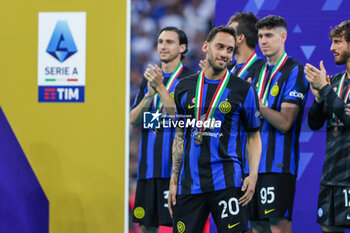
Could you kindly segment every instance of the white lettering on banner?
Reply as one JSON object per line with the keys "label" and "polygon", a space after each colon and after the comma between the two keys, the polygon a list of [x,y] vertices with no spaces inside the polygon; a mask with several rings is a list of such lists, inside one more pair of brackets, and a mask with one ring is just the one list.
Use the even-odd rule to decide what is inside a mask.
{"label": "white lettering on banner", "polygon": [[78,100],[79,98],[79,89],[77,88],[76,87],[73,91],[73,88],[57,88],[57,91],[59,95],[59,100],[70,100],[74,99]]}

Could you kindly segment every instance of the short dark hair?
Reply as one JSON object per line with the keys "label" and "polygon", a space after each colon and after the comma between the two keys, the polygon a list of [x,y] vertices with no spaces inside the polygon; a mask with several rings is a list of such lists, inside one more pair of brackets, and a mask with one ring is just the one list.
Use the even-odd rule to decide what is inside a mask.
{"label": "short dark hair", "polygon": [[258,31],[256,27],[255,26],[258,21],[258,18],[251,12],[246,13],[240,12],[237,13],[231,17],[227,25],[228,26],[234,22],[235,22],[239,23],[236,29],[236,35],[243,34],[245,37],[247,46],[253,49],[255,49],[256,46],[258,42]]}
{"label": "short dark hair", "polygon": [[164,28],[159,32],[158,36],[164,31],[173,31],[177,33],[179,41],[180,46],[181,44],[185,44],[186,45],[186,49],[185,50],[181,55],[181,59],[184,59],[184,54],[187,53],[188,49],[188,40],[186,35],[185,32],[175,27],[169,26]]}
{"label": "short dark hair", "polygon": [[331,40],[335,37],[340,37],[344,36],[345,40],[348,42],[350,42],[350,20],[348,20],[341,22],[341,23],[331,30],[329,35]]}
{"label": "short dark hair", "polygon": [[220,25],[222,26],[213,27],[215,28],[211,29],[207,37],[206,41],[208,42],[212,41],[214,37],[215,37],[217,33],[222,32],[227,33],[233,36],[236,41],[236,37],[234,29],[225,25]]}
{"label": "short dark hair", "polygon": [[287,25],[286,21],[283,17],[275,15],[269,15],[260,20],[256,23],[256,28],[259,29],[266,27],[266,28],[270,29],[278,27],[282,27],[287,30]]}

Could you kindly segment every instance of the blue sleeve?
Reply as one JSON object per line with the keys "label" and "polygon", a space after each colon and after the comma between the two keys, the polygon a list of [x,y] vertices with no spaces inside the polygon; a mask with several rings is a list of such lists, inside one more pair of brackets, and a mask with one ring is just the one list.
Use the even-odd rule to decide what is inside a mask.
{"label": "blue sleeve", "polygon": [[305,102],[303,98],[306,98],[309,87],[309,84],[305,77],[304,71],[302,66],[296,66],[291,72],[286,83],[283,94],[281,102],[286,102],[295,104],[299,106],[303,106]]}
{"label": "blue sleeve", "polygon": [[246,131],[249,132],[258,130],[261,124],[261,122],[259,110],[259,103],[257,93],[255,88],[251,85],[245,99],[244,106],[244,120],[243,120],[245,127]]}
{"label": "blue sleeve", "polygon": [[175,110],[176,115],[184,115],[184,110],[182,105],[181,100],[182,99],[180,95],[181,89],[181,85],[180,83],[182,82],[177,83],[177,84],[175,88],[174,94]]}
{"label": "blue sleeve", "polygon": [[133,104],[132,103],[131,110],[133,109],[141,102],[148,90],[147,80],[144,77],[143,79],[139,89]]}

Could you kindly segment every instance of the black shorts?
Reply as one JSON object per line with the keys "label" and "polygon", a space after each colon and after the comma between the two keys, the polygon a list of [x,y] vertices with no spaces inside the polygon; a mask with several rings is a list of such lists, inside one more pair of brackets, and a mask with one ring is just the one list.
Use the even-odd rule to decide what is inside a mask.
{"label": "black shorts", "polygon": [[138,180],[137,183],[133,216],[133,222],[137,222],[142,225],[158,227],[159,225],[168,226],[172,226],[172,220],[168,208],[169,181],[169,179],[148,179],[146,180]]}
{"label": "black shorts", "polygon": [[319,191],[318,203],[317,218],[317,222],[323,225],[337,227],[350,228],[350,186],[345,187],[343,186],[330,186],[321,184]]}
{"label": "black shorts", "polygon": [[231,232],[229,233],[248,231],[248,214],[247,207],[238,206],[238,199],[244,194],[241,189],[235,187],[208,193],[189,195],[185,194],[177,196],[177,202],[174,208],[174,214],[173,219],[174,223],[173,228],[173,233],[181,233],[185,232],[196,233],[202,233],[207,219],[210,212],[217,226],[218,232],[222,233]]}
{"label": "black shorts", "polygon": [[249,213],[249,220],[254,221],[268,220],[271,218],[286,218],[289,220],[291,220],[293,209],[293,205],[295,192],[296,180],[296,176],[290,174],[272,173],[264,173],[258,175],[258,179],[256,187],[255,193],[252,200],[248,205]]}

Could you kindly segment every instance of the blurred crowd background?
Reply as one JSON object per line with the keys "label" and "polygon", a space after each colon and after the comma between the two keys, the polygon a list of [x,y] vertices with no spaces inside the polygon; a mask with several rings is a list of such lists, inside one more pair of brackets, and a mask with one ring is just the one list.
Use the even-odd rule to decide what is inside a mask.
{"label": "blurred crowd background", "polygon": [[[131,0],[131,40],[130,89],[130,107],[132,104],[137,94],[140,85],[143,78],[143,74],[148,64],[160,64],[159,58],[157,52],[157,39],[159,31],[166,26],[173,26],[177,27],[185,32],[189,40],[188,47],[188,51],[185,55],[184,63],[190,68],[194,70],[199,70],[198,64],[199,60],[204,58],[204,54],[201,49],[208,33],[214,24],[215,0],[171,0],[167,1],[159,0]],[[130,125],[130,144],[129,148],[130,154],[129,181],[129,201],[130,199],[129,233],[138,233],[138,225],[131,223],[134,198],[136,188],[138,163],[139,146],[141,131],[141,127],[135,128]],[[159,233],[167,232],[170,230],[160,229]]]}

